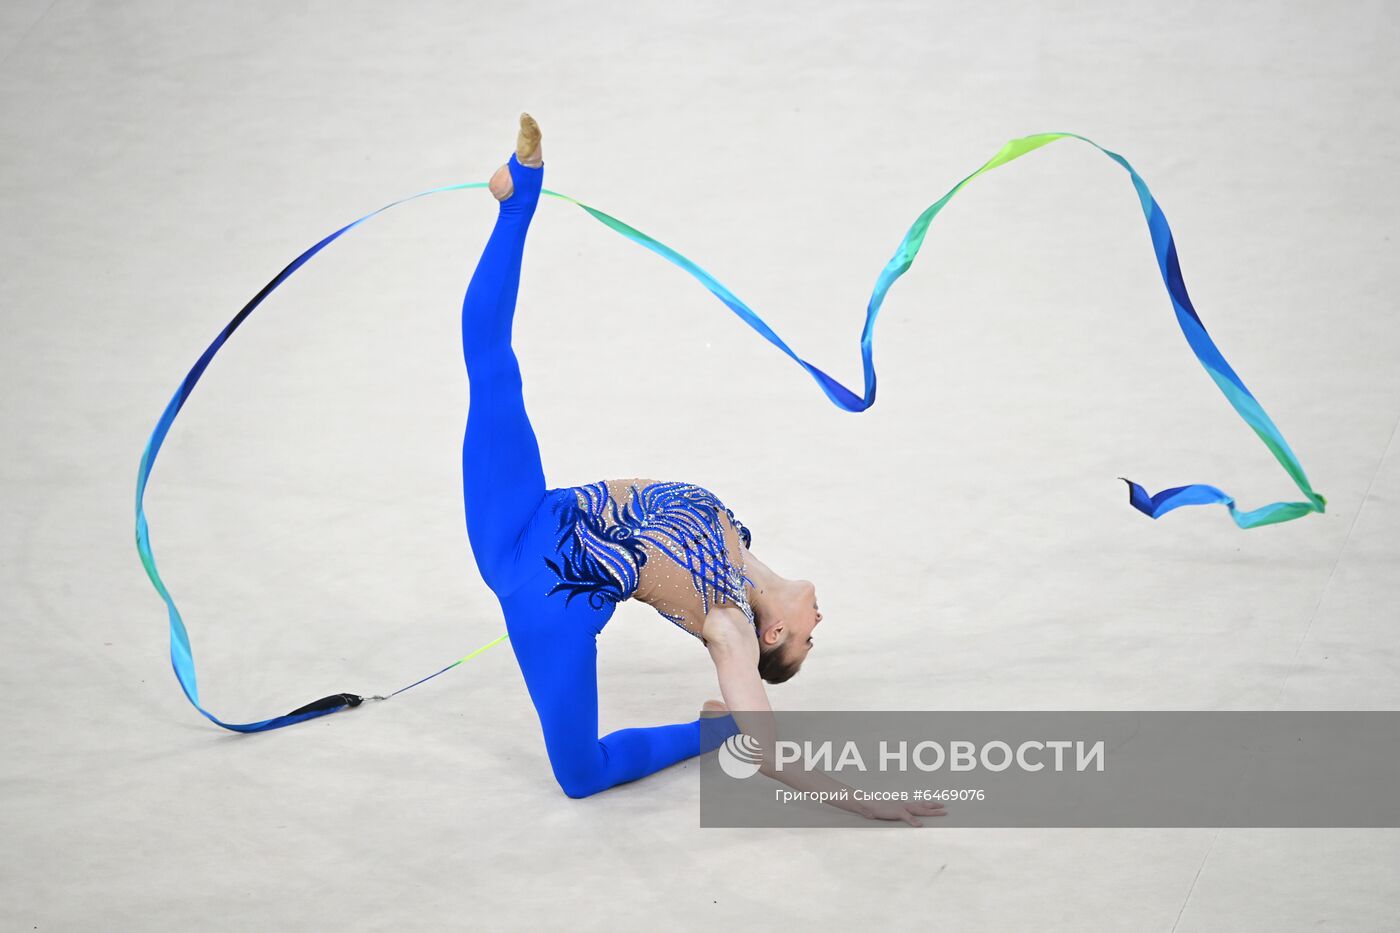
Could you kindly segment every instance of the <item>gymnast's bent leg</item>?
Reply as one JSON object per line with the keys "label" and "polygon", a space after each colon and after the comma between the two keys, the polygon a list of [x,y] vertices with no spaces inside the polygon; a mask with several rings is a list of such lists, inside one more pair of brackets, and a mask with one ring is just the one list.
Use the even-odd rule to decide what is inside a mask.
{"label": "gymnast's bent leg", "polygon": [[578,799],[647,775],[711,749],[738,730],[731,717],[718,717],[702,725],[702,720],[658,726],[617,730],[600,739],[595,639],[612,614],[613,605],[597,611],[581,598],[566,606],[560,596],[544,597],[553,581],[546,571],[502,600],[510,640],[538,714],[553,774],[566,795]]}
{"label": "gymnast's bent leg", "polygon": [[[595,638],[612,614],[612,604],[598,609],[581,600],[568,605],[561,595],[549,596],[543,548],[553,541],[554,518],[544,505],[546,489],[537,441],[524,407],[521,374],[510,341],[526,234],[541,191],[543,169],[522,165],[513,153],[508,164],[515,191],[500,204],[497,221],[468,287],[462,309],[462,341],[470,388],[470,404],[463,446],[463,487],[467,529],[478,568],[502,604],[510,640],[540,721],[553,772],[566,795],[579,798],[636,779],[703,752],[701,720],[664,726],[619,730],[599,740]],[[734,730],[705,728],[703,745],[711,748]]]}

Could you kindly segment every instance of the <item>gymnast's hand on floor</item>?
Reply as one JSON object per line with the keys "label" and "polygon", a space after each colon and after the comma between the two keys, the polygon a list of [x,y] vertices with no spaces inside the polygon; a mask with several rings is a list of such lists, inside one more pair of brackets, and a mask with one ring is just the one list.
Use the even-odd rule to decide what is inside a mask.
{"label": "gymnast's hand on floor", "polygon": [[942,817],[946,815],[946,808],[940,803],[914,801],[910,802],[892,801],[881,801],[866,804],[864,814],[868,819],[905,822],[914,827],[919,827],[923,825],[919,817]]}

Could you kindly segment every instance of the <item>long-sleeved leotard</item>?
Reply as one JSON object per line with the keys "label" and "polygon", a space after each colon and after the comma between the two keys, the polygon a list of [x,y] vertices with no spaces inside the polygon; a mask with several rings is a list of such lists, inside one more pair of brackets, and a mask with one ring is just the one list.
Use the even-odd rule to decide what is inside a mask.
{"label": "long-sleeved leotard", "polygon": [[626,491],[607,483],[557,489],[546,488],[538,444],[524,406],[521,372],[510,340],[525,240],[541,192],[543,168],[523,166],[513,153],[507,163],[515,191],[499,205],[496,224],[469,284],[462,307],[463,349],[470,386],[470,403],[461,457],[466,527],[479,571],[501,603],[510,640],[540,721],[553,773],[566,794],[579,798],[643,776],[705,751],[736,730],[731,716],[722,724],[694,722],[619,730],[599,739],[595,641],[620,601],[641,594],[669,619],[696,634],[711,604],[733,602],[752,620],[746,597],[742,555],[750,537],[747,531],[709,491],[686,483],[635,483]]}

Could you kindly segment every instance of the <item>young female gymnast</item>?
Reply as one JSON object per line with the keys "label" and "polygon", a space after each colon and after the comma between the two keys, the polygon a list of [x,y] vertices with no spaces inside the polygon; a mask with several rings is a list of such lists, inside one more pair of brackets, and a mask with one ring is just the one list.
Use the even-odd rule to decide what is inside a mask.
{"label": "young female gymnast", "polygon": [[[741,728],[768,750],[774,738],[771,710],[761,681],[778,684],[795,675],[813,647],[812,631],[823,620],[812,583],[780,576],[753,555],[749,530],[708,490],[691,484],[634,478],[559,489],[546,488],[538,445],[523,405],[521,372],[510,341],[525,240],[541,192],[543,173],[540,127],[528,114],[522,114],[515,153],[493,174],[488,187],[499,201],[497,221],[466,291],[460,322],[470,393],[462,462],[466,526],[477,566],[502,606],[509,638],[539,717],[553,774],[568,797],[584,797],[703,753],[701,721],[621,730],[599,738],[595,641],[621,600],[638,599],[704,643],[716,670],[723,701],[707,701],[703,715],[726,719],[721,728],[704,730],[710,746]],[[918,822],[919,815],[941,815],[941,804],[835,803],[869,818]],[[803,790],[832,790],[845,787],[824,774],[774,772],[764,765],[764,773]]]}

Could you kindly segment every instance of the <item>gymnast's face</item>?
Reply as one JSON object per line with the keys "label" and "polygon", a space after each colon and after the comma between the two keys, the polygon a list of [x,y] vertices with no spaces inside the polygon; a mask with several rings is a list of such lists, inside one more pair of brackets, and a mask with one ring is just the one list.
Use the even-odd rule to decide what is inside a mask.
{"label": "gymnast's face", "polygon": [[814,647],[815,641],[813,632],[823,619],[813,584],[808,581],[794,581],[795,585],[791,589],[778,617],[769,624],[760,621],[760,656],[759,669],[762,679],[771,684],[783,683],[797,673]]}

